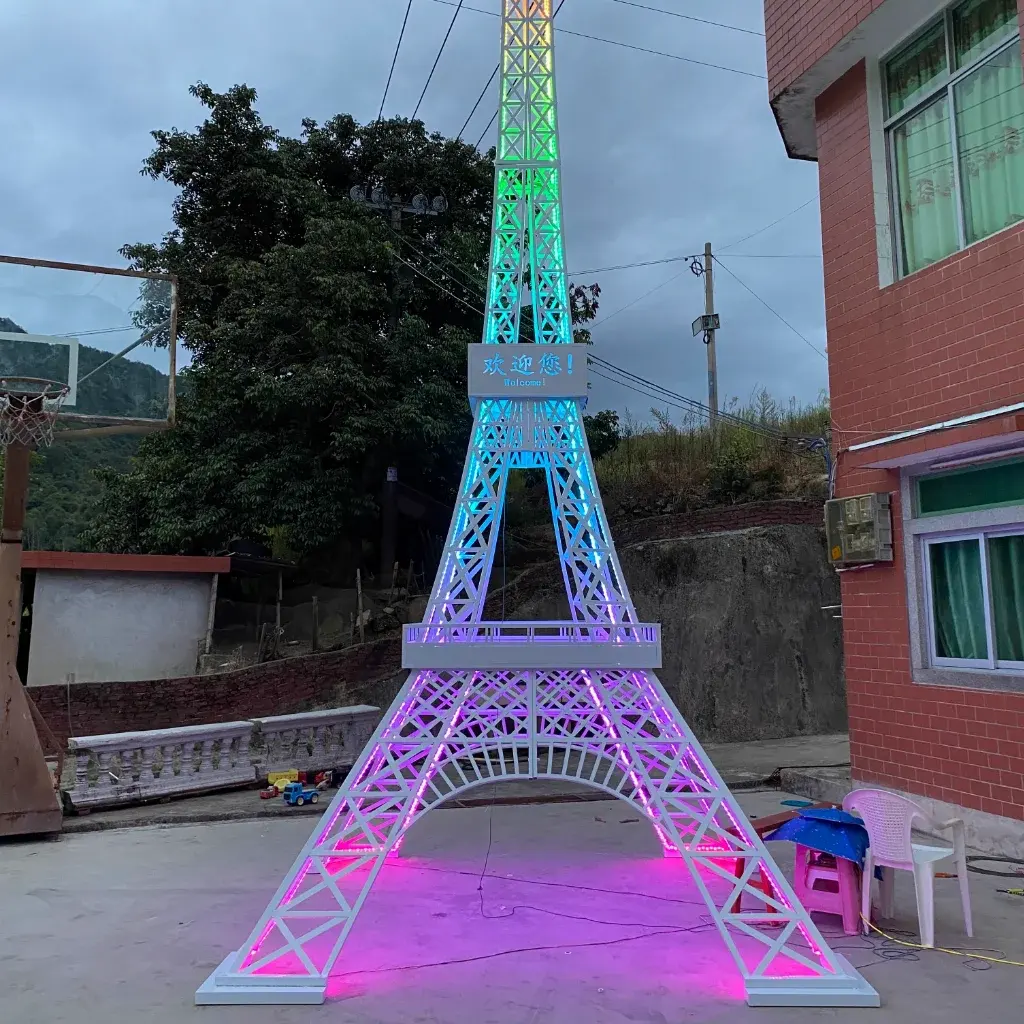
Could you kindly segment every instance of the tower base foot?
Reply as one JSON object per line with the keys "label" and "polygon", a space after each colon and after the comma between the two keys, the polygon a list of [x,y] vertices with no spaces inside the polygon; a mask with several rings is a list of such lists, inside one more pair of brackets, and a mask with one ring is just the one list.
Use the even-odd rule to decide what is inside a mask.
{"label": "tower base foot", "polygon": [[195,993],[195,1005],[319,1005],[325,1001],[326,980],[311,978],[307,984],[297,984],[301,980],[282,977],[246,980],[240,984],[234,979],[229,981],[226,976],[231,963],[236,956],[234,952],[226,957]]}
{"label": "tower base foot", "polygon": [[881,1005],[879,995],[870,984],[859,975],[845,957],[835,954],[843,974],[831,976],[813,976],[793,978],[759,978],[747,979],[745,983],[747,1006],[820,1007],[851,1007],[876,1008]]}

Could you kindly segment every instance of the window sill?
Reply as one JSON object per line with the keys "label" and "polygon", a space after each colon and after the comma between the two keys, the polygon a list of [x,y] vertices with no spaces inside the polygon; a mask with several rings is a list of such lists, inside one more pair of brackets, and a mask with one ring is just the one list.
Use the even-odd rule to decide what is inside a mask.
{"label": "window sill", "polygon": [[912,675],[915,684],[965,689],[1024,693],[1024,672],[980,670],[976,669],[932,668],[914,668]]}
{"label": "window sill", "polygon": [[1001,235],[1010,231],[1020,229],[1024,224],[1024,220],[1018,220],[972,242],[918,269],[904,273],[900,271],[898,258],[893,260],[893,280],[881,286],[882,291],[916,279],[927,272],[950,265],[958,257],[964,256],[985,243],[996,239]]}

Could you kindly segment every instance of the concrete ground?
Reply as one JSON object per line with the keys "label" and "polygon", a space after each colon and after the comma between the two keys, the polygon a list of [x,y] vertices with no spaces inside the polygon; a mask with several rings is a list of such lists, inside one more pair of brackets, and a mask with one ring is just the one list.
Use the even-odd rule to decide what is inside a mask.
{"label": "concrete ground", "polygon": [[[324,806],[287,807],[281,799],[261,800],[254,789],[237,789],[232,791],[100,811],[64,818],[64,832],[73,833],[153,825],[235,821],[263,818],[319,816]],[[845,734],[753,742],[706,745],[706,751],[728,785],[743,788],[763,781],[779,770],[849,763],[849,741]],[[478,787],[445,804],[446,808],[490,805],[495,802],[591,801],[611,799],[605,793],[583,785],[551,780],[510,781]]]}
{"label": "concrete ground", "polygon": [[[194,1007],[193,990],[246,935],[307,836],[312,822],[307,816],[110,830],[0,846],[0,1020],[14,1024],[110,1024],[143,1019],[147,1024],[341,1022],[348,1024],[662,1024],[874,1022],[881,1024],[961,1024],[965,1020],[1002,1022],[1019,1019],[1023,969],[972,962],[937,951],[907,951],[880,940],[843,936],[836,917],[820,916],[821,929],[882,994],[882,1010],[750,1009],[742,1003],[742,986],[680,861],[663,859],[651,830],[625,803],[607,801],[470,807],[429,814],[410,831],[401,856],[384,868],[335,968],[327,1004],[321,1007]],[[997,893],[1007,881],[971,874],[975,938],[964,938],[955,880],[937,881],[936,942],[992,949],[991,954],[1024,962],[1024,899]],[[912,882],[902,875],[897,884],[897,919],[889,929],[916,930]],[[750,790],[738,796],[751,817],[779,811],[784,793]],[[791,870],[792,847],[772,843],[784,871]]]}

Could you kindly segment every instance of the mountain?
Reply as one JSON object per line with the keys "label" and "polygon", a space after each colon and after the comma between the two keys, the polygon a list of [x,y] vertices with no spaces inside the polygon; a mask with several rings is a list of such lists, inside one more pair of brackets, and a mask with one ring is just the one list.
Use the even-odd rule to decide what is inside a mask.
{"label": "mountain", "polygon": [[[33,459],[28,501],[25,547],[40,550],[80,550],[79,536],[90,520],[93,506],[103,493],[94,471],[104,467],[125,471],[138,447],[138,436],[114,436],[70,441],[57,440],[52,447],[39,451]],[[168,377],[154,367],[122,357],[106,364],[113,353],[79,343],[77,413],[97,415],[160,418],[166,415]],[[0,339],[0,376],[24,376],[67,381],[67,352],[59,345],[22,343],[13,339]],[[25,334],[25,329],[7,317],[0,317],[0,333]]]}
{"label": "mountain", "polygon": [[[150,365],[124,357],[112,359],[113,353],[79,343],[78,350],[78,375],[80,382],[74,411],[84,414],[96,415],[162,418],[166,415],[168,387],[168,376]],[[28,343],[7,338],[0,340],[0,376],[21,376],[68,381],[68,350],[64,345],[41,343]],[[26,334],[25,330],[9,318],[0,317],[0,332]]]}

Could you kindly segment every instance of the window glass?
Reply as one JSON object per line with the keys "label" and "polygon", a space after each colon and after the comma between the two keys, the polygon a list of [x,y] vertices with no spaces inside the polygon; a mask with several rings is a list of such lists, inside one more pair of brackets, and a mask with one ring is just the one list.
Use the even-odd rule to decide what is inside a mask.
{"label": "window glass", "polygon": [[1017,27],[1017,0],[969,0],[952,12],[953,53],[956,68],[963,67],[1005,38]]}
{"label": "window glass", "polygon": [[918,480],[918,515],[932,515],[1000,505],[1024,503],[1024,461],[1013,461],[952,473],[923,477]]}
{"label": "window glass", "polygon": [[944,93],[941,98],[923,109],[892,131],[891,141],[896,175],[896,195],[899,206],[903,270],[911,273],[947,256],[959,247],[958,215],[948,103]]}
{"label": "window glass", "polygon": [[941,21],[886,64],[887,105],[888,116],[892,116],[909,105],[937,84],[947,74],[947,61],[944,25]]}
{"label": "window glass", "polygon": [[985,660],[988,656],[983,584],[979,540],[974,539],[941,543],[934,543],[929,546],[934,626],[935,656],[942,659]]}
{"label": "window glass", "polygon": [[961,185],[964,201],[966,240],[969,244],[1024,219],[1024,79],[1022,73],[1020,47],[1015,45],[1002,50],[955,87],[955,102]]}
{"label": "window glass", "polygon": [[988,544],[988,554],[996,656],[997,660],[1024,662],[1024,535],[989,537]]}

